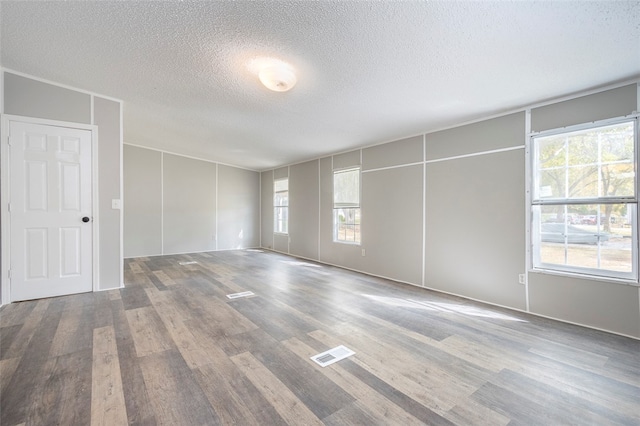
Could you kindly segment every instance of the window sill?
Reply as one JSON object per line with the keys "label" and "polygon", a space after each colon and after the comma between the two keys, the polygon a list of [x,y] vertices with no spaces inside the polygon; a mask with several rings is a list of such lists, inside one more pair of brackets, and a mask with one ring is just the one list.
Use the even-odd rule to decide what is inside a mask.
{"label": "window sill", "polygon": [[361,246],[361,242],[355,242],[345,241],[333,240],[333,243],[340,244],[355,246]]}
{"label": "window sill", "polygon": [[569,278],[596,281],[604,283],[608,283],[632,286],[636,287],[640,286],[638,280],[621,278],[597,276],[593,275],[577,273],[578,272],[570,272],[541,268],[533,268],[528,272],[546,275],[550,275]]}

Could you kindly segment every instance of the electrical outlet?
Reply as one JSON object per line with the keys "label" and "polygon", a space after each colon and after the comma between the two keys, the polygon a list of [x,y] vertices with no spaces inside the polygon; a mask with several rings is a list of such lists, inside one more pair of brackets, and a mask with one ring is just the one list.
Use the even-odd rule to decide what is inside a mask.
{"label": "electrical outlet", "polygon": [[525,274],[519,274],[518,277],[519,284],[520,284],[524,285],[525,283]]}
{"label": "electrical outlet", "polygon": [[366,250],[363,248],[361,252],[363,258],[364,257],[366,256]]}

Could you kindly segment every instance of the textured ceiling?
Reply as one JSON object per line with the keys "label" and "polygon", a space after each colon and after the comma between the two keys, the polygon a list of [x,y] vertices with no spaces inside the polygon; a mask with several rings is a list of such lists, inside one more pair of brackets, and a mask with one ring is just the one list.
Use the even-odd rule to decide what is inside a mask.
{"label": "textured ceiling", "polygon": [[[512,109],[554,97],[640,76],[640,1],[538,2],[325,2],[0,2],[2,67],[124,100],[124,143],[138,144],[259,170],[424,132]],[[248,66],[253,59],[272,56],[294,65],[298,72],[298,84],[288,93],[274,93],[262,87]]]}

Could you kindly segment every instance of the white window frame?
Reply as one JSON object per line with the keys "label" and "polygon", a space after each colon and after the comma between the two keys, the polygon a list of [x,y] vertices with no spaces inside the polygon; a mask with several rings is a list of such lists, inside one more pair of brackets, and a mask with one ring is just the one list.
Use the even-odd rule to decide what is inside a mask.
{"label": "white window frame", "polygon": [[[273,189],[274,193],[273,199],[274,209],[274,234],[284,235],[288,235],[289,201],[289,178],[288,177],[284,178],[274,179]],[[287,192],[287,204],[280,206],[276,205],[276,200],[277,194]],[[278,230],[279,218],[279,211],[286,211],[286,221],[283,221],[285,230],[283,231]],[[287,181],[287,191],[276,191],[277,183],[283,181]]]}
{"label": "white window frame", "polygon": [[[333,170],[332,177],[332,186],[333,208],[332,216],[333,228],[333,242],[335,243],[355,245],[361,245],[362,238],[361,217],[361,203],[362,173],[360,165],[359,166]],[[335,189],[334,182],[336,174],[341,173],[349,172],[352,171],[358,171],[358,203],[346,203],[336,204],[335,197]],[[339,235],[338,211],[343,209],[353,209],[358,211],[358,215],[360,218],[360,223],[358,224],[354,222],[354,238],[355,236],[355,226],[360,225],[359,240],[356,241],[341,239]]]}
{"label": "white window frame", "polygon": [[[639,185],[638,154],[639,114],[626,117],[599,121],[536,133],[531,133],[529,138],[530,150],[530,194],[529,201],[531,240],[531,266],[533,271],[548,272],[594,279],[622,282],[638,286],[639,278],[638,269],[640,253],[639,241],[640,227],[638,221],[638,204]],[[635,171],[634,192],[633,196],[615,196],[583,198],[550,198],[536,197],[538,147],[535,140],[544,137],[571,133],[615,125],[625,123],[634,123],[634,167]],[[597,205],[615,204],[626,204],[635,206],[631,217],[632,227],[631,240],[632,252],[632,269],[630,273],[599,268],[591,268],[551,263],[545,263],[540,260],[540,230],[538,225],[539,221],[535,213],[536,208],[543,206]],[[597,220],[600,224],[600,215]]]}

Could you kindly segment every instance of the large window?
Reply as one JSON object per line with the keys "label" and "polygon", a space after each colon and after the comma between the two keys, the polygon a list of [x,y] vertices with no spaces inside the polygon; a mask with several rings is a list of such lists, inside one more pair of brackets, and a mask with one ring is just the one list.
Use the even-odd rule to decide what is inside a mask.
{"label": "large window", "polygon": [[333,178],[333,218],[334,240],[336,242],[354,243],[359,244],[361,240],[360,229],[360,168],[353,168],[351,169],[334,171]]}
{"label": "large window", "polygon": [[532,240],[534,268],[568,272],[603,277],[619,278],[637,281],[638,275],[637,163],[637,120],[632,120],[567,132],[540,134],[532,138],[533,171],[532,206]]}
{"label": "large window", "polygon": [[274,232],[286,234],[288,233],[288,208],[289,204],[288,187],[288,178],[287,178],[274,181]]}

